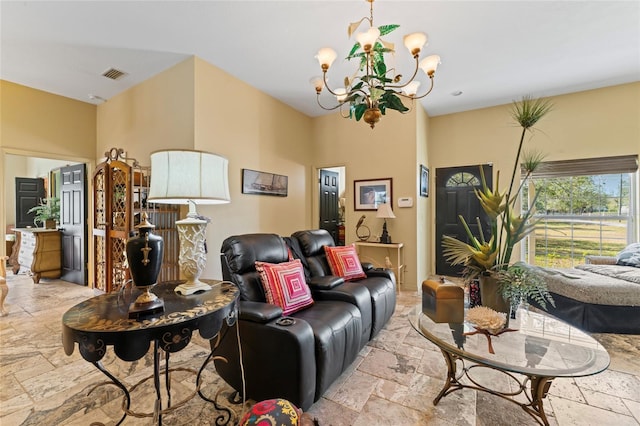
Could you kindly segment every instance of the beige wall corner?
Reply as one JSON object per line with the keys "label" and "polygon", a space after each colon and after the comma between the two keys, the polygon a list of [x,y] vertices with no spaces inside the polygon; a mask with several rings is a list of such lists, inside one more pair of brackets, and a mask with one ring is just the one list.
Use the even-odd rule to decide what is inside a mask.
{"label": "beige wall corner", "polygon": [[[525,141],[525,149],[536,149],[546,154],[545,160],[550,161],[635,154],[640,155],[640,82],[552,97],[553,110],[536,125],[533,133],[528,135]],[[494,175],[500,170],[500,186],[504,189],[508,184],[518,146],[521,130],[509,115],[510,104],[435,117],[430,118],[428,153],[433,175],[437,168],[493,163]],[[431,206],[431,215],[435,217],[435,201]],[[431,231],[435,237],[435,224]]]}
{"label": "beige wall corner", "polygon": [[[341,166],[346,167],[346,186],[345,190],[346,206],[346,244],[358,241],[355,231],[355,225],[362,214],[366,215],[365,223],[371,230],[371,241],[376,241],[381,232],[383,221],[375,218],[376,211],[354,211],[354,180],[385,178],[392,178],[393,211],[397,218],[386,221],[393,242],[401,242],[405,245],[404,250],[406,269],[403,288],[414,290],[417,284],[417,247],[416,222],[418,215],[418,204],[423,202],[417,199],[417,186],[418,164],[416,145],[417,120],[415,109],[408,114],[400,114],[390,110],[372,130],[365,122],[342,118],[339,113],[313,118],[313,170],[324,167]],[[318,186],[313,186],[313,226],[318,227]],[[409,208],[399,208],[396,201],[401,197],[414,197],[414,206]]]}
{"label": "beige wall corner", "polygon": [[[0,164],[2,168],[0,175],[0,204],[3,208],[3,213],[0,217],[0,239],[5,240],[6,228],[14,214],[9,215],[5,213],[6,206],[13,206],[14,200],[9,201],[7,197],[14,198],[13,179],[18,171],[26,171],[29,167],[15,169],[15,164],[5,166],[8,160],[16,156],[29,159],[34,157],[68,161],[78,163],[83,162],[87,164],[87,172],[91,173],[92,161],[95,157],[96,141],[96,109],[95,105],[52,94],[6,81],[0,79]],[[4,243],[0,249],[0,256],[6,254]]]}

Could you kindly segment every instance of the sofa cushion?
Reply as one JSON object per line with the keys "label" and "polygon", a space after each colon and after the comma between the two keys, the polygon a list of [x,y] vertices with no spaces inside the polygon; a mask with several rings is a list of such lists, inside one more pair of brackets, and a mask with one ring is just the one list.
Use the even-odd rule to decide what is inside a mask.
{"label": "sofa cushion", "polygon": [[310,290],[306,282],[301,261],[297,259],[292,261],[275,264],[257,261],[255,263],[256,270],[260,273],[261,282],[264,288],[267,302],[281,307],[283,311],[283,315],[289,315],[313,304],[313,301]]}
{"label": "sofa cushion", "polygon": [[350,280],[367,277],[363,270],[354,245],[348,245],[350,246],[336,247],[324,246],[324,248],[329,265],[333,275],[342,277],[346,280]]}

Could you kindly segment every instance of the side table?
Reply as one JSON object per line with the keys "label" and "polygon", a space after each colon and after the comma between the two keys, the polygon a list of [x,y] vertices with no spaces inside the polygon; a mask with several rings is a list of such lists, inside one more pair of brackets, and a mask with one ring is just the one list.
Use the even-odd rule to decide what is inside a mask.
{"label": "side table", "polygon": [[404,268],[405,270],[404,258],[403,243],[379,243],[358,241],[354,243],[358,254],[361,260],[367,261],[372,260],[376,267],[386,267],[384,260],[385,256],[389,257],[393,266],[391,269],[395,272],[399,285],[397,286],[398,292],[404,281]]}
{"label": "side table", "polygon": [[[205,400],[213,403],[218,410],[227,410],[227,424],[231,418],[230,410],[221,407],[213,400],[206,398],[200,391],[201,375],[212,355],[206,358],[196,376],[196,392],[183,401],[172,406],[169,372],[169,354],[184,349],[190,341],[194,330],[198,330],[203,338],[211,340],[219,333],[224,320],[233,321],[237,315],[236,303],[239,293],[237,287],[227,282],[204,280],[213,285],[211,291],[187,296],[176,294],[173,289],[182,282],[178,281],[162,283],[153,288],[152,292],[164,300],[165,309],[163,314],[146,317],[137,320],[128,318],[129,303],[135,300],[137,289],[132,290],[131,297],[125,297],[120,293],[110,293],[97,296],[75,305],[64,314],[62,321],[62,337],[65,354],[71,355],[77,341],[81,357],[90,362],[124,392],[123,408],[125,413],[117,424],[121,424],[128,414],[140,417],[153,417],[155,422],[162,425],[162,415],[181,405],[197,393]],[[104,367],[101,361],[109,346],[113,346],[116,356],[125,361],[134,361],[143,357],[148,351],[152,342],[154,350],[154,366],[153,377],[156,394],[155,413],[138,414],[130,411],[131,395],[126,386]],[[165,366],[164,371],[167,399],[167,408],[163,410],[160,382],[160,350],[165,351]],[[224,418],[222,414],[215,422],[219,425]],[[131,388],[132,391],[141,382]]]}

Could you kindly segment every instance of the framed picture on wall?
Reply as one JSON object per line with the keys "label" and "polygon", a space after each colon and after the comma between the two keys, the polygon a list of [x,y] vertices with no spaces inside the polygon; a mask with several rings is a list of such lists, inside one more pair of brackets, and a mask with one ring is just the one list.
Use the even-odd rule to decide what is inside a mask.
{"label": "framed picture on wall", "polygon": [[286,197],[288,194],[288,177],[283,175],[252,170],[250,169],[242,169],[242,193],[247,194],[256,194],[278,196]]}
{"label": "framed picture on wall", "polygon": [[420,165],[420,196],[427,197],[428,197],[429,185],[429,169],[424,166],[425,165]]}
{"label": "framed picture on wall", "polygon": [[355,210],[377,210],[379,204],[388,203],[392,207],[392,178],[379,178],[381,179],[358,180],[354,180],[354,202]]}

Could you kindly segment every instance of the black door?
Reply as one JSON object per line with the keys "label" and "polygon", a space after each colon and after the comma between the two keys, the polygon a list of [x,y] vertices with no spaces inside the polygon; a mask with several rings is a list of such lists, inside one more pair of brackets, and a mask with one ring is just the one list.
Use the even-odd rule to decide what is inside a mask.
{"label": "black door", "polygon": [[16,220],[15,227],[20,228],[37,226],[34,223],[34,217],[35,213],[27,213],[29,209],[40,204],[41,200],[45,198],[44,180],[41,178],[29,178],[15,177],[15,194],[16,200],[15,204],[16,208]]}
{"label": "black door", "polygon": [[339,215],[338,211],[339,205],[339,173],[326,170],[320,170],[320,228],[325,229],[331,234],[336,245],[338,245],[338,225]]}
{"label": "black door", "polygon": [[87,252],[85,244],[87,231],[86,226],[86,188],[85,167],[84,163],[61,168],[61,193],[60,198],[61,220],[60,225],[62,233],[63,268],[61,279],[78,284],[87,285],[87,273],[86,262]]}
{"label": "black door", "polygon": [[[464,267],[462,265],[452,266],[448,263],[443,255],[442,236],[447,235],[463,241],[468,241],[467,235],[458,217],[462,214],[475,237],[479,236],[476,217],[480,218],[485,236],[490,236],[490,226],[488,218],[482,209],[473,189],[481,187],[480,165],[472,166],[436,169],[436,274],[441,275],[456,276],[460,275]],[[488,187],[492,188],[492,165],[482,165]]]}

